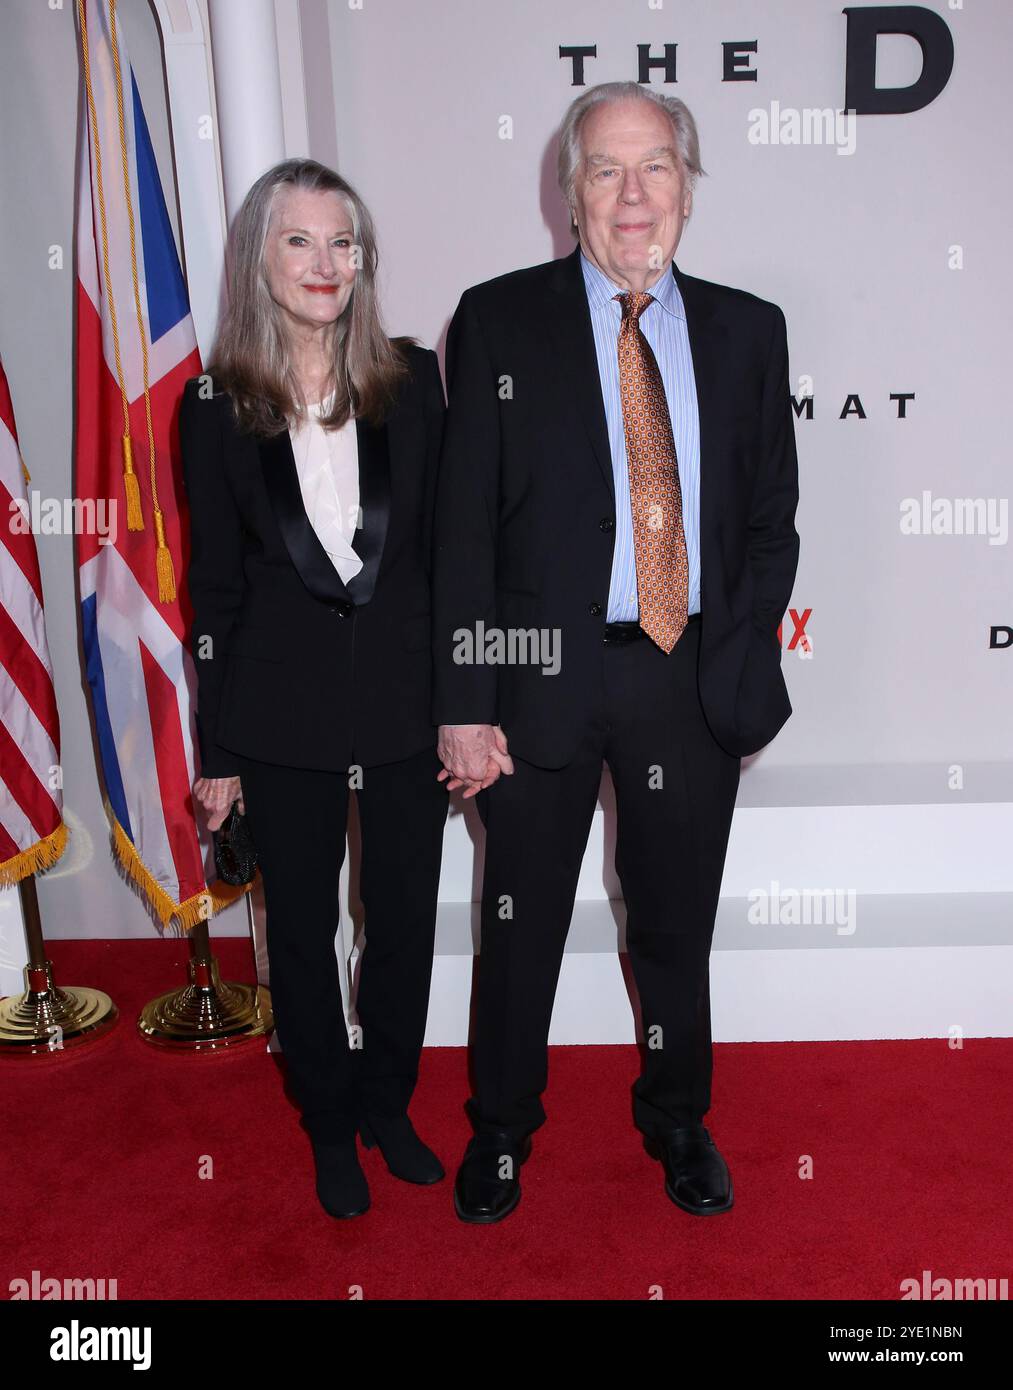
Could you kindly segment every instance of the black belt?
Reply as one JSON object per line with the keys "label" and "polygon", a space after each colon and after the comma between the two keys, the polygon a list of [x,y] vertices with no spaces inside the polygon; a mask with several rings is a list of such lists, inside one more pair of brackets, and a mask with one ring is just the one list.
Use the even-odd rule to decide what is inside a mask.
{"label": "black belt", "polygon": [[[643,638],[647,635],[637,621],[606,623],[604,630],[604,643],[609,644],[625,644]],[[700,622],[700,613],[695,613],[688,616],[688,623]]]}

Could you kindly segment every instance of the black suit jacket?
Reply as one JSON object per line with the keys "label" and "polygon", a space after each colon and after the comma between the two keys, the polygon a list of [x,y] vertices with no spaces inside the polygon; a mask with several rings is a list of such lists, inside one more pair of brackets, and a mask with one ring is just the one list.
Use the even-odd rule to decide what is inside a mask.
{"label": "black suit jacket", "polygon": [[443,391],[436,354],[413,346],[407,349],[412,371],[383,427],[356,422],[363,525],[352,542],[364,565],[347,586],[342,582],[311,526],[302,498],[288,431],[272,439],[238,432],[227,394],[200,399],[198,377],[186,383],[179,420],[184,481],[189,501],[191,550],[187,581],[193,605],[191,643],[198,678],[197,717],[204,776],[232,776],[240,769],[233,753],[295,767],[335,770],[399,761],[432,744],[429,569],[432,513],[444,408]]}
{"label": "black suit jacket", "polygon": [[[612,465],[591,320],[577,249],[565,258],[500,277],[464,292],[450,328],[447,350],[448,407],[437,500],[434,558],[434,719],[439,724],[499,722],[518,756],[544,767],[563,766],[574,756],[593,692],[606,617],[615,533],[615,507]],[[733,756],[752,753],[771,740],[791,714],[776,632],[791,596],[800,545],[795,527],[798,480],[784,315],[778,307],[743,291],[688,276],[672,265],[685,304],[700,416],[701,639],[698,678],[702,708],[715,739]],[[559,630],[561,671],[547,676],[538,666],[457,664],[454,634],[481,621],[490,626]]]}

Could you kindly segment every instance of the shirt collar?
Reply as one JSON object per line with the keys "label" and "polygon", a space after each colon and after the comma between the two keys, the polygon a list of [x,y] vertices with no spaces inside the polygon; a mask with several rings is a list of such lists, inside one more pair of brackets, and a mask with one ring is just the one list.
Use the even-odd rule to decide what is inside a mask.
{"label": "shirt collar", "polygon": [[[615,295],[623,292],[621,287],[590,261],[581,248],[580,259],[588,300],[592,310],[602,310],[610,306],[621,313],[621,307],[614,299]],[[685,310],[678,286],[669,264],[666,271],[647,292],[668,312],[676,317],[686,319]]]}

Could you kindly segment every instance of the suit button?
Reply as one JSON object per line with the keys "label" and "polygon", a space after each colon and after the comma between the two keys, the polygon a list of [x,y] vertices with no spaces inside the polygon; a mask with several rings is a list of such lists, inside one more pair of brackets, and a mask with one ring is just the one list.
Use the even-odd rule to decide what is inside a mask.
{"label": "suit button", "polygon": [[338,605],[337,610],[339,614],[342,618],[348,617],[352,610],[352,604],[345,602],[343,602]]}
{"label": "suit button", "polygon": [[609,532],[613,530],[614,524],[613,519],[606,517],[599,522],[600,529],[604,532]]}
{"label": "suit button", "polygon": [[600,604],[596,602],[592,602],[589,607],[589,612],[591,616],[600,616],[602,612],[602,608]]}

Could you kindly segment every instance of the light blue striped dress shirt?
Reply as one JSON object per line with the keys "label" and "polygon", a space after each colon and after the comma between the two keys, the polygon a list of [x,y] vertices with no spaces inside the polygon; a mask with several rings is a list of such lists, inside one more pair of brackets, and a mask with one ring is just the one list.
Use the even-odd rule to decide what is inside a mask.
{"label": "light blue striped dress shirt", "polygon": [[[683,299],[669,267],[648,291],[655,299],[640,316],[640,327],[657,360],[668,405],[678,463],[689,574],[688,613],[700,612],[699,502],[700,466],[698,403]],[[616,505],[615,546],[606,621],[636,621],[639,617],[632,515],[618,367],[618,339],[623,313],[615,295],[624,292],[581,253],[580,257],[592,322],[611,451]]]}

